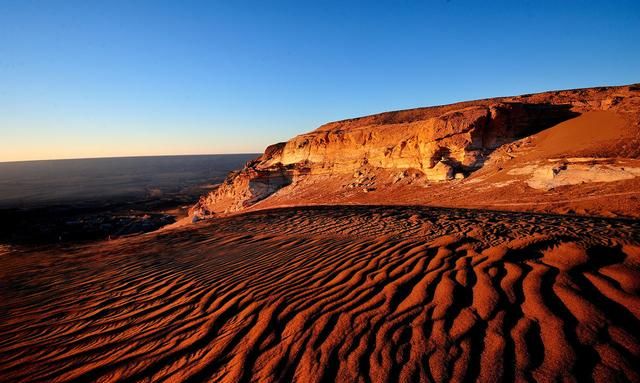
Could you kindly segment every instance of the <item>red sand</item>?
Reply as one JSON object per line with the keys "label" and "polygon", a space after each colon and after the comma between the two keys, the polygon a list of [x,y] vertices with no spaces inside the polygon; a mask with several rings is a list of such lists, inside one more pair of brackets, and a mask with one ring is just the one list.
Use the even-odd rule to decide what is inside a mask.
{"label": "red sand", "polygon": [[525,214],[396,207],[363,206],[286,209],[265,211],[214,220],[196,226],[109,242],[62,249],[21,250],[5,248],[1,254],[0,323],[0,381],[30,381],[341,381],[345,382],[501,380],[574,381],[639,381],[640,271],[640,227],[638,222]]}

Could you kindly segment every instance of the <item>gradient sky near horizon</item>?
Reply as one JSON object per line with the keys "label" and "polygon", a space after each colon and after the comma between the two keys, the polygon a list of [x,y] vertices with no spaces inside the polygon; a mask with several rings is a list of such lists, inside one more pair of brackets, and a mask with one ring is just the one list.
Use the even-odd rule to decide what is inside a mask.
{"label": "gradient sky near horizon", "polygon": [[311,130],[328,121],[393,110],[482,98],[568,88],[640,83],[640,1],[520,1],[490,2],[464,1],[307,1],[0,1],[0,161],[140,155],[262,152],[265,146]]}

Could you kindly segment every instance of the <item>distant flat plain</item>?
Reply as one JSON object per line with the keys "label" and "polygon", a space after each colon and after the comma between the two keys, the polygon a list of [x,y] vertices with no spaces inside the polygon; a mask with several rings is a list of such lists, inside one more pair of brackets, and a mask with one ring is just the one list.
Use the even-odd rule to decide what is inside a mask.
{"label": "distant flat plain", "polygon": [[233,154],[229,155],[207,155],[107,158],[34,161],[0,163],[0,243],[46,243],[104,239],[151,231],[173,222],[186,214],[188,208],[196,202],[198,198],[223,180],[230,171],[241,168],[246,162],[258,156],[257,154]]}
{"label": "distant flat plain", "polygon": [[247,161],[258,156],[258,154],[230,154],[228,155],[200,155],[106,158],[10,162],[0,163],[0,208],[33,207],[54,204],[75,203],[127,197],[136,198],[179,193],[191,188],[221,181],[229,171],[239,168]]}

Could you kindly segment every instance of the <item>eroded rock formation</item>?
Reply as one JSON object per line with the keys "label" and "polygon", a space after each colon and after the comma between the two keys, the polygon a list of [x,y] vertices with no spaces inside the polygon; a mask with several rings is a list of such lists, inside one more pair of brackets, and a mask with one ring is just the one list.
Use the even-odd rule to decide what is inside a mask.
{"label": "eroded rock formation", "polygon": [[[204,216],[214,213],[237,211],[252,205],[307,177],[334,175],[354,175],[354,179],[362,179],[352,184],[363,185],[363,191],[375,190],[374,179],[379,172],[393,172],[396,181],[410,173],[413,178],[421,178],[427,183],[464,178],[484,165],[492,152],[513,142],[537,133],[587,112],[606,110],[631,115],[630,120],[637,121],[640,104],[640,86],[596,88],[549,92],[538,94],[480,100],[441,106],[391,112],[329,123],[309,133],[299,135],[286,142],[269,146],[261,157],[248,163],[242,170],[231,174],[217,190],[202,198],[192,211],[195,216]],[[363,174],[370,178],[363,180]]]}

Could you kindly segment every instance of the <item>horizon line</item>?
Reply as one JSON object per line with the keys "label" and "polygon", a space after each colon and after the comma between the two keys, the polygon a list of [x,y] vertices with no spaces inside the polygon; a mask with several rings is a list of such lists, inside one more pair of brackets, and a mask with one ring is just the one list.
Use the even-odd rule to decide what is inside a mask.
{"label": "horizon line", "polygon": [[180,157],[207,156],[238,155],[252,155],[254,154],[259,155],[264,152],[236,152],[234,153],[210,153],[188,154],[162,154],[140,155],[103,156],[93,157],[80,157],[58,158],[33,159],[21,160],[0,160],[0,164],[32,162],[53,161],[65,161],[82,160],[105,159],[115,159],[138,158],[168,157]]}

